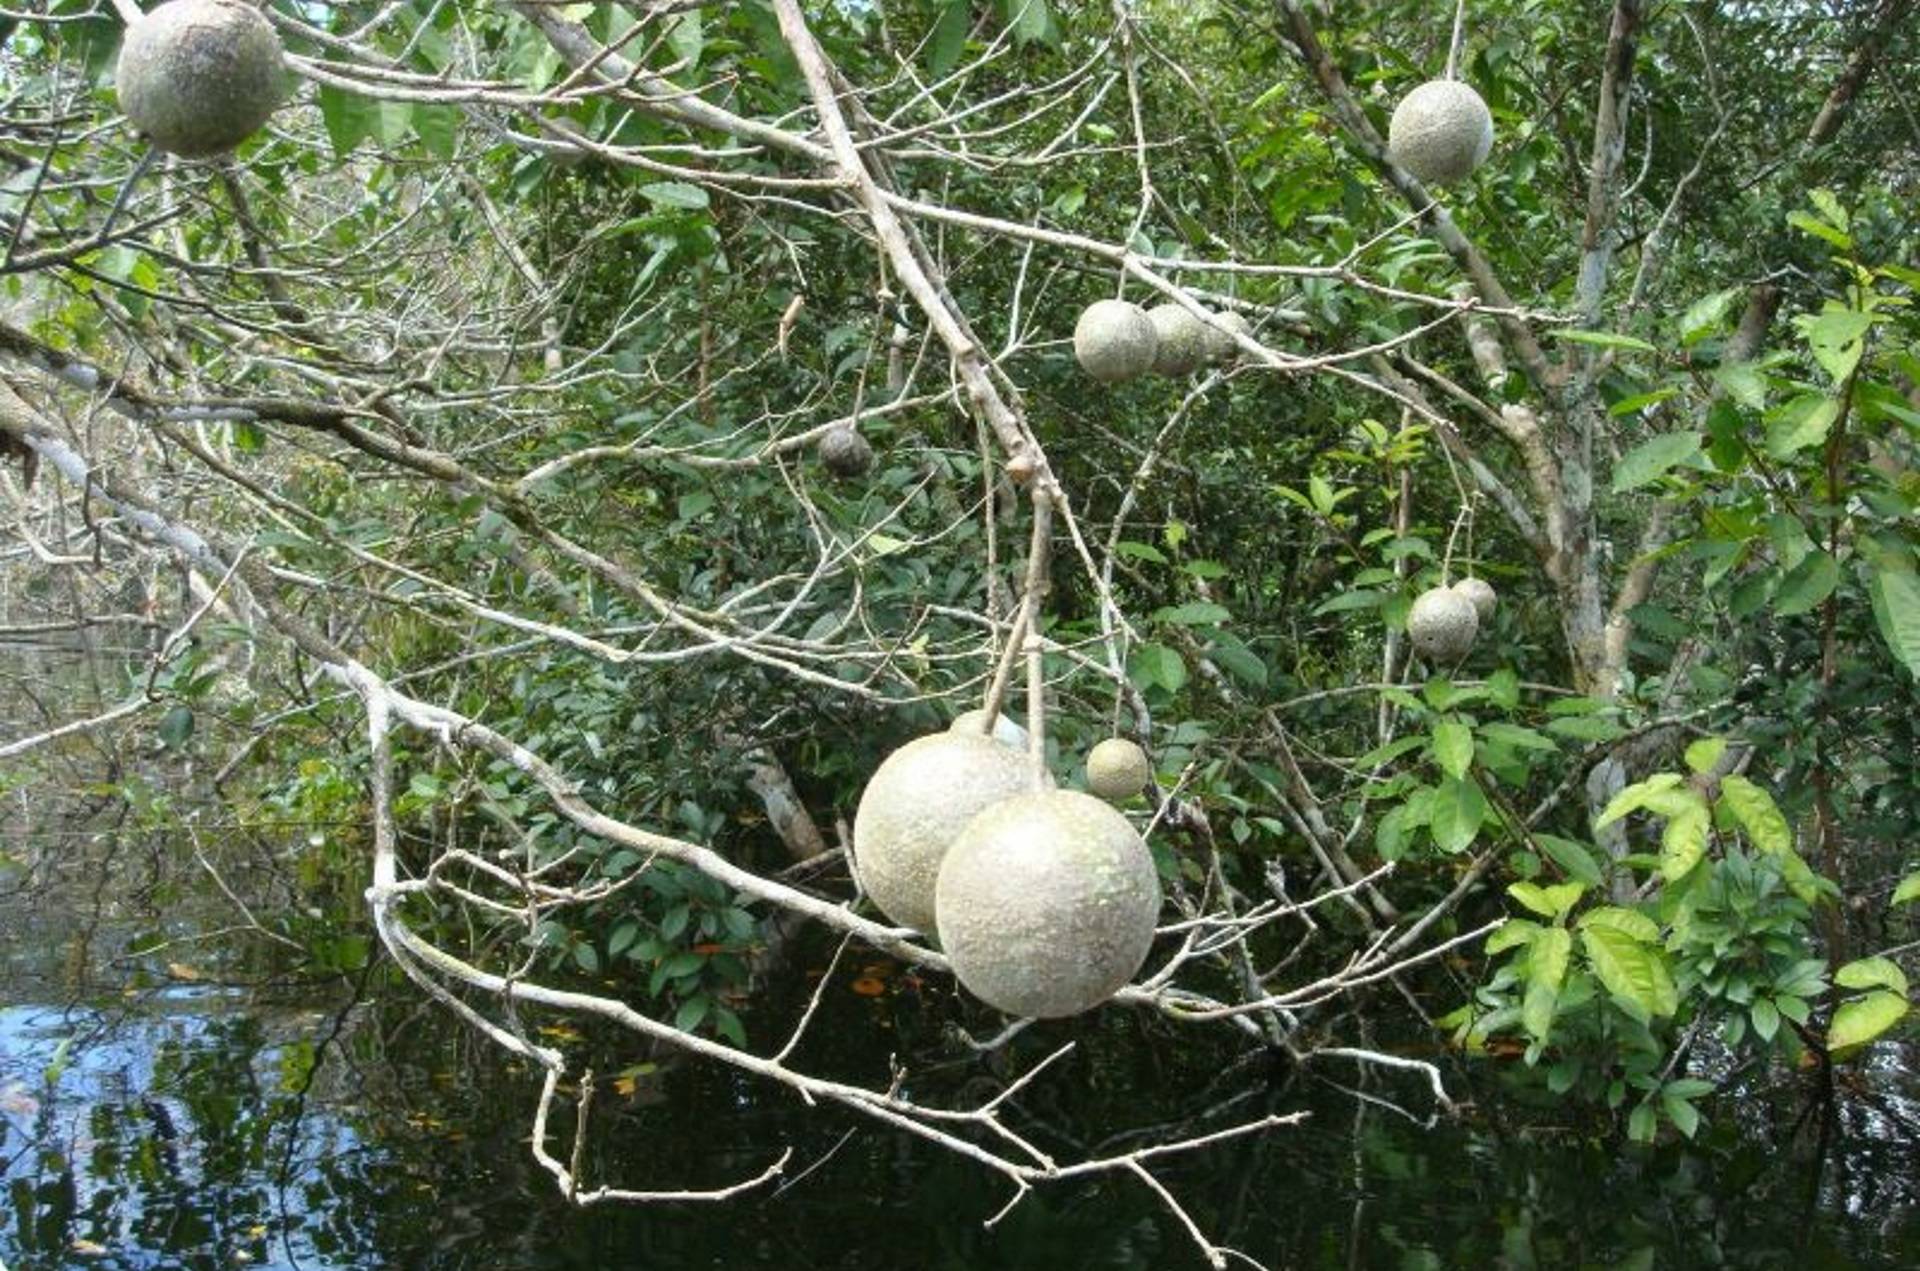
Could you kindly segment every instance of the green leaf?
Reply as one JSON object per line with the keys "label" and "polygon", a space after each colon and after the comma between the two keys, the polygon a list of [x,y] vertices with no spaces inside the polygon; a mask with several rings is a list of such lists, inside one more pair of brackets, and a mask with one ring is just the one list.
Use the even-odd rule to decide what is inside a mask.
{"label": "green leaf", "polygon": [[1731,773],[1721,781],[1720,806],[1733,815],[1755,847],[1771,855],[1793,854],[1793,837],[1790,827],[1767,791],[1740,775]]}
{"label": "green leaf", "polygon": [[1908,876],[1897,885],[1890,900],[1890,907],[1910,903],[1920,898],[1920,871]]}
{"label": "green leaf", "polygon": [[1503,722],[1496,722],[1483,725],[1478,730],[1483,740],[1519,749],[1553,752],[1557,752],[1559,747],[1551,738],[1535,730]]}
{"label": "green leaf", "polygon": [[1913,677],[1920,680],[1920,575],[1910,570],[1881,565],[1872,569],[1868,585],[1869,595],[1879,631],[1888,647]]}
{"label": "green leaf", "polygon": [[1781,579],[1774,601],[1775,612],[1781,616],[1794,616],[1811,611],[1833,592],[1840,578],[1839,565],[1825,550],[1814,549]]}
{"label": "green leaf", "polygon": [[657,207],[685,210],[705,210],[709,205],[709,196],[703,188],[690,184],[678,182],[655,182],[640,187],[638,193]]}
{"label": "green leaf", "polygon": [[1435,725],[1432,735],[1432,754],[1437,764],[1450,776],[1456,779],[1464,779],[1473,760],[1474,744],[1472,730],[1465,725],[1454,721],[1443,721]]}
{"label": "green leaf", "polygon": [[1677,788],[1684,779],[1677,773],[1658,773],[1642,781],[1628,785],[1614,796],[1594,824],[1595,829],[1602,829],[1629,814],[1648,806],[1649,801],[1663,792]]}
{"label": "green leaf", "polygon": [[1839,415],[1839,401],[1821,394],[1802,394],[1767,412],[1766,448],[1770,456],[1778,460],[1789,460],[1801,450],[1823,443]]}
{"label": "green leaf", "polygon": [[1854,242],[1849,235],[1808,213],[1796,211],[1787,216],[1788,223],[1805,232],[1820,238],[1843,251],[1851,251]]}
{"label": "green leaf", "polygon": [[1730,288],[1702,298],[1689,307],[1680,320],[1679,327],[1682,345],[1690,346],[1710,335],[1722,325],[1733,303],[1742,293],[1741,288]]}
{"label": "green leaf", "polygon": [[361,141],[377,134],[380,122],[377,99],[323,83],[316,96],[325,129],[337,157],[344,157],[352,152]]}
{"label": "green leaf", "polygon": [[1537,833],[1532,837],[1542,852],[1557,864],[1572,880],[1598,887],[1604,880],[1602,867],[1592,849],[1580,842],[1551,835]]}
{"label": "green leaf", "polygon": [[1649,1100],[1636,1105],[1628,1119],[1628,1134],[1631,1141],[1646,1143],[1654,1140],[1657,1129],[1657,1115],[1654,1104]]}
{"label": "green leaf", "polygon": [[1315,616],[1338,612],[1377,607],[1382,603],[1386,593],[1375,590],[1360,589],[1340,593],[1323,602],[1312,611]]}
{"label": "green leaf", "polygon": [[1829,1051],[1838,1052],[1859,1047],[1882,1035],[1900,1021],[1908,1013],[1909,1005],[1904,996],[1882,990],[1843,1004],[1836,1011],[1828,1031],[1827,1043]]}
{"label": "green leaf", "polygon": [[1353,767],[1364,769],[1376,768],[1411,751],[1429,745],[1429,738],[1416,735],[1396,739],[1353,760]]}
{"label": "green leaf", "polygon": [[1582,917],[1579,924],[1582,928],[1603,927],[1619,931],[1639,941],[1650,943],[1659,941],[1659,929],[1652,919],[1637,911],[1617,906],[1607,906],[1591,911]]}
{"label": "green leaf", "polygon": [[1528,957],[1528,977],[1531,982],[1545,984],[1557,991],[1564,981],[1572,951],[1572,933],[1561,926],[1543,928],[1532,941]]}
{"label": "green leaf", "polygon": [[1589,964],[1604,987],[1616,998],[1629,1004],[1644,1016],[1670,1016],[1678,1010],[1678,994],[1663,950],[1656,945],[1643,942],[1614,926],[1586,922],[1579,933]]}
{"label": "green leaf", "polygon": [[1693,1138],[1698,1127],[1700,1117],[1698,1111],[1686,1100],[1672,1095],[1662,1094],[1661,1105],[1671,1123],[1687,1138]]}
{"label": "green leaf", "polygon": [[1591,716],[1575,716],[1550,720],[1546,726],[1549,732],[1577,740],[1599,742],[1615,740],[1624,735],[1625,730],[1608,719]]}
{"label": "green leaf", "polygon": [[1258,656],[1243,644],[1220,633],[1205,649],[1206,656],[1217,665],[1239,679],[1255,687],[1264,687],[1267,682],[1267,668]]}
{"label": "green leaf", "polygon": [[1656,347],[1644,340],[1618,333],[1560,328],[1550,332],[1553,337],[1564,341],[1593,346],[1649,353],[1657,353]]}
{"label": "green leaf", "polygon": [[184,747],[193,734],[195,723],[194,711],[184,705],[177,705],[167,710],[158,727],[159,740],[169,749],[178,750]]}
{"label": "green leaf", "polygon": [[1488,937],[1485,948],[1486,954],[1491,957],[1512,948],[1529,943],[1544,930],[1539,924],[1524,919],[1509,918]]}
{"label": "green leaf", "polygon": [[1689,768],[1695,773],[1704,775],[1709,772],[1719,763],[1727,748],[1727,741],[1722,738],[1704,738],[1695,741],[1687,747],[1684,757]]}
{"label": "green leaf", "polygon": [[937,21],[929,42],[928,67],[933,78],[940,79],[949,74],[957,64],[962,53],[972,20],[972,0],[951,0]]}
{"label": "green leaf", "polygon": [[682,1032],[689,1032],[696,1028],[706,1017],[713,1004],[712,1000],[705,992],[689,998],[681,1004],[675,1014],[674,1027]]}
{"label": "green leaf", "polygon": [[1147,643],[1138,647],[1132,654],[1130,676],[1141,687],[1158,686],[1170,694],[1178,693],[1188,680],[1188,670],[1180,654],[1167,646],[1155,643]]}
{"label": "green leaf", "polygon": [[1464,850],[1473,842],[1485,820],[1487,805],[1483,794],[1474,782],[1449,778],[1442,781],[1434,790],[1429,821],[1430,831],[1437,846],[1445,852],[1456,853]]}
{"label": "green leaf", "polygon": [[1577,882],[1562,883],[1544,887],[1530,882],[1516,882],[1507,888],[1509,895],[1534,912],[1556,921],[1572,909],[1587,889],[1586,884]]}
{"label": "green leaf", "polygon": [[1814,357],[1836,383],[1846,380],[1856,368],[1864,351],[1864,336],[1873,323],[1873,315],[1836,306],[1816,315],[1801,315],[1796,321]]}
{"label": "green leaf", "polygon": [[1003,17],[1014,34],[1018,43],[1040,42],[1050,44],[1057,41],[1059,35],[1048,0],[1000,0]]}
{"label": "green leaf", "polygon": [[1717,367],[1713,373],[1714,382],[1730,397],[1741,405],[1756,410],[1764,408],[1767,388],[1765,379],[1759,368],[1750,363],[1737,363]]}
{"label": "green leaf", "polygon": [[1635,489],[1659,478],[1672,468],[1698,454],[1701,448],[1700,434],[1693,431],[1678,431],[1657,436],[1637,446],[1626,454],[1613,469],[1611,489],[1616,494]]}
{"label": "green leaf", "polygon": [[698,9],[694,9],[674,17],[668,31],[668,44],[676,61],[686,63],[686,71],[697,67],[705,49],[705,35],[702,12]]}
{"label": "green leaf", "polygon": [[1823,188],[1817,188],[1809,192],[1809,199],[1826,221],[1843,232],[1850,231],[1850,217],[1835,194],[1830,190]]}
{"label": "green leaf", "polygon": [[1663,830],[1660,874],[1669,881],[1680,879],[1693,870],[1704,857],[1710,822],[1710,814],[1704,798],[1696,796],[1692,804],[1680,814],[1669,819]]}
{"label": "green leaf", "polygon": [[1755,999],[1749,1008],[1749,1018],[1756,1034],[1764,1041],[1770,1042],[1777,1033],[1781,1018],[1780,1012],[1771,999],[1763,997]]}
{"label": "green leaf", "polygon": [[1876,956],[1856,960],[1837,969],[1833,977],[1834,983],[1842,987],[1854,989],[1884,988],[1904,996],[1908,990],[1908,981],[1900,967],[1888,958]]}

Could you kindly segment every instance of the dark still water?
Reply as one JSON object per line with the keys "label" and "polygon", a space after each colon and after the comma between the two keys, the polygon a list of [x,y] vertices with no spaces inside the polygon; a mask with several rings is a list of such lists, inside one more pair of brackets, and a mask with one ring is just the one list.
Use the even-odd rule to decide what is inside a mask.
{"label": "dark still water", "polygon": [[[1188,1237],[1136,1182],[1119,1179],[1042,1188],[989,1231],[982,1224],[1009,1199],[1001,1180],[951,1155],[731,1073],[552,1031],[546,1040],[600,1053],[602,1079],[585,1173],[591,1183],[658,1189],[709,1186],[750,1176],[792,1146],[787,1177],[725,1204],[569,1209],[526,1148],[537,1085],[406,987],[373,973],[356,1000],[338,980],[268,994],[189,981],[130,994],[94,980],[78,993],[43,942],[0,963],[0,1211],[0,1261],[13,1271],[47,1267],[1012,1268],[1188,1268],[1202,1265]],[[1159,1174],[1208,1232],[1269,1267],[1506,1268],[1920,1267],[1920,1105],[1909,1053],[1888,1047],[1822,1106],[1790,1078],[1713,1101],[1700,1144],[1632,1149],[1544,1110],[1506,1103],[1488,1066],[1447,1074],[1466,1112],[1427,1127],[1330,1084],[1359,1080],[1351,1066],[1311,1075],[1224,1047],[1224,1038],[1110,1012],[1014,1041],[1014,1059],[1028,1061],[1073,1035],[1079,1048],[1022,1106],[1026,1131],[1063,1151],[1115,1150],[1184,1124],[1200,1130],[1272,1111],[1311,1113],[1308,1122],[1164,1163]],[[963,1100],[997,1088],[1007,1057],[977,1057],[943,1034],[952,1012],[883,965],[842,967],[826,990],[808,1058],[816,1071],[874,1080],[892,1054],[913,1055],[917,1094]],[[805,950],[791,979],[750,1016],[756,1045],[784,1030],[807,987]],[[1378,1076],[1363,1092],[1427,1115],[1419,1081]],[[572,1123],[561,1119],[552,1146],[564,1157]]]}

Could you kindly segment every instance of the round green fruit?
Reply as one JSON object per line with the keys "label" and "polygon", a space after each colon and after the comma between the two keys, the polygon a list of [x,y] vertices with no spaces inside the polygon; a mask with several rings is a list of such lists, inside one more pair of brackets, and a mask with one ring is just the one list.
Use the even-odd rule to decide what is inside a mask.
{"label": "round green fruit", "polygon": [[1168,301],[1147,311],[1156,332],[1155,373],[1168,377],[1184,377],[1197,369],[1206,361],[1207,343],[1207,328],[1202,321],[1180,305]]}
{"label": "round green fruit", "polygon": [[1212,363],[1225,363],[1241,355],[1241,350],[1234,336],[1252,337],[1253,328],[1249,320],[1236,311],[1227,310],[1214,313],[1210,324],[1204,328],[1207,360]]}
{"label": "round green fruit", "polygon": [[820,437],[817,443],[818,453],[822,463],[832,475],[842,479],[851,479],[863,475],[871,468],[874,457],[872,447],[860,433],[850,427],[836,427]]}
{"label": "round green fruit", "polygon": [[862,793],[853,824],[854,868],[865,891],[893,922],[927,932],[934,932],[936,886],[941,863],[956,838],[976,814],[996,803],[1034,788],[1034,772],[1024,753],[978,733],[941,732],[919,738],[897,749],[880,765]]}
{"label": "round green fruit", "polygon": [[1485,580],[1478,577],[1466,577],[1453,584],[1452,590],[1469,600],[1474,606],[1479,624],[1483,625],[1491,620],[1497,607],[1498,599],[1494,588]]}
{"label": "round green fruit", "polygon": [[1075,356],[1083,370],[1094,379],[1104,382],[1118,382],[1142,376],[1154,370],[1157,353],[1157,333],[1153,321],[1139,306],[1119,300],[1101,300],[1084,309],[1076,324],[1074,335]]}
{"label": "round green fruit", "polygon": [[[991,735],[994,740],[1024,753],[1027,748],[1029,735],[1026,729],[1005,714],[1000,714],[992,724]],[[980,735],[987,733],[987,714],[984,709],[978,708],[964,712],[955,718],[948,728],[950,732]]]}
{"label": "round green fruit", "polygon": [[286,88],[281,44],[276,31],[256,7],[241,0],[171,0],[130,24],[120,52],[115,77],[120,104],[134,128],[159,149],[191,160],[226,153],[263,126],[284,99]]}
{"label": "round green fruit", "polygon": [[1465,179],[1489,156],[1494,137],[1492,116],[1481,96],[1469,85],[1455,80],[1435,80],[1419,86],[1398,105],[1389,124],[1389,151],[1393,162],[1426,184],[1449,184]]}
{"label": "round green fruit", "polygon": [[1139,795],[1152,778],[1151,765],[1145,752],[1133,741],[1119,737],[1112,737],[1099,742],[1091,751],[1086,762],[1087,787],[1097,796],[1108,801],[1119,801]]}
{"label": "round green fruit", "polygon": [[1471,648],[1477,635],[1478,619],[1473,601],[1452,588],[1435,588],[1422,593],[1412,605],[1407,622],[1409,634],[1415,649],[1431,662],[1451,664],[1464,657]]}
{"label": "round green fruit", "polygon": [[939,935],[960,983],[975,996],[1012,1016],[1052,1018],[1077,1014],[1104,1002],[1136,975],[1150,950],[1161,903],[1158,876],[1146,844],[1123,815],[1092,796],[1071,790],[1031,792],[993,805],[972,819],[948,854],[939,874],[936,901]]}

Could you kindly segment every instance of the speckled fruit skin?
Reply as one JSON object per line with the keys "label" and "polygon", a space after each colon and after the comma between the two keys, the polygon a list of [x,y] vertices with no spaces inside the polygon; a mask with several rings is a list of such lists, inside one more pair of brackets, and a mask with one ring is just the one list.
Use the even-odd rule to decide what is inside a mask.
{"label": "speckled fruit skin", "polygon": [[1081,367],[1090,377],[1103,382],[1116,382],[1143,376],[1154,369],[1157,351],[1157,334],[1152,320],[1138,305],[1116,300],[1101,300],[1087,307],[1079,316],[1074,333],[1074,353]]}
{"label": "speckled fruit skin", "polygon": [[948,854],[939,876],[936,907],[941,942],[962,985],[975,996],[1010,1015],[1043,1018],[1070,1016],[1099,1005],[1134,977],[1148,954],[1161,904],[1159,881],[1148,848],[1124,816],[1091,795],[1057,789],[1028,794],[993,805],[972,820]]}
{"label": "speckled fruit skin", "polygon": [[[993,725],[992,738],[1002,744],[1024,752],[1027,747],[1029,734],[1026,729],[1008,716],[1001,713]],[[985,732],[987,715],[983,709],[976,708],[965,712],[955,718],[948,728],[949,732],[979,734]]]}
{"label": "speckled fruit skin", "polygon": [[1389,152],[1394,162],[1426,184],[1449,184],[1465,179],[1489,156],[1494,137],[1493,121],[1483,98],[1467,84],[1451,80],[1435,80],[1419,86],[1398,105],[1389,124]]}
{"label": "speckled fruit skin", "polygon": [[985,807],[1033,789],[1032,769],[1024,753],[979,734],[944,732],[921,737],[897,749],[879,766],[863,792],[853,825],[854,866],[868,895],[892,921],[930,933],[935,930],[935,889],[942,860],[965,826]]}
{"label": "speckled fruit skin", "polygon": [[1183,377],[1193,372],[1205,362],[1207,329],[1199,319],[1178,304],[1168,302],[1154,307],[1147,312],[1156,332],[1155,373],[1167,377]]}
{"label": "speckled fruit skin", "polygon": [[872,467],[873,453],[871,446],[861,434],[851,428],[837,427],[822,436],[817,443],[819,456],[824,466],[836,477],[848,479],[865,474]]}
{"label": "speckled fruit skin", "polygon": [[1469,600],[1474,606],[1479,624],[1483,625],[1491,619],[1497,607],[1498,600],[1496,591],[1486,580],[1476,577],[1467,577],[1453,584],[1452,590]]}
{"label": "speckled fruit skin", "polygon": [[1415,601],[1408,616],[1408,630],[1415,649],[1428,660],[1440,663],[1455,663],[1469,651],[1477,635],[1478,619],[1473,601],[1451,588],[1435,588],[1422,593]]}
{"label": "speckled fruit skin", "polygon": [[170,0],[129,26],[115,70],[120,105],[134,128],[160,149],[186,158],[205,158],[229,151],[264,125],[283,100],[286,91],[281,44],[274,29],[255,7],[240,0]]}
{"label": "speckled fruit skin", "polygon": [[1125,738],[1113,737],[1101,741],[1089,753],[1086,763],[1087,784],[1093,794],[1108,801],[1124,800],[1140,793],[1151,779],[1151,765],[1144,751],[1135,743]]}
{"label": "speckled fruit skin", "polygon": [[1204,326],[1204,340],[1207,360],[1212,363],[1223,363],[1239,356],[1241,351],[1232,334],[1251,337],[1253,328],[1249,320],[1236,311],[1221,311],[1213,314],[1213,325]]}

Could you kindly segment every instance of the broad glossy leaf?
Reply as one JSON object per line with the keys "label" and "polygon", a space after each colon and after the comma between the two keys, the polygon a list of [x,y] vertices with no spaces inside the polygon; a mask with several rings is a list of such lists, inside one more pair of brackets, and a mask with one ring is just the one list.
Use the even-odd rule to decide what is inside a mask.
{"label": "broad glossy leaf", "polygon": [[1827,1043],[1830,1051],[1839,1052],[1866,1044],[1883,1034],[1904,1018],[1910,1008],[1905,996],[1882,990],[1844,1004],[1836,1011],[1829,1029]]}
{"label": "broad glossy leaf", "polygon": [[1659,940],[1659,928],[1652,919],[1636,911],[1617,906],[1609,906],[1593,910],[1582,917],[1579,925],[1583,928],[1604,927],[1620,931],[1635,939],[1645,942],[1653,942]]}
{"label": "broad glossy leaf", "polygon": [[1908,981],[1900,967],[1887,957],[1874,956],[1849,962],[1835,971],[1833,978],[1835,985],[1853,989],[1883,988],[1904,996],[1908,990]]}
{"label": "broad glossy leaf", "polygon": [[1710,825],[1710,814],[1704,799],[1700,797],[1694,805],[1668,820],[1663,830],[1660,874],[1669,881],[1680,879],[1693,870],[1704,857]]}
{"label": "broad glossy leaf", "polygon": [[1643,942],[1614,926],[1588,923],[1581,930],[1581,942],[1592,970],[1611,994],[1635,1007],[1645,1016],[1671,1016],[1678,1008],[1678,993],[1668,967],[1665,951],[1657,945]]}
{"label": "broad glossy leaf", "polygon": [[1915,873],[1908,876],[1897,885],[1890,900],[1890,905],[1903,905],[1920,899],[1920,873]]}
{"label": "broad glossy leaf", "polygon": [[1731,774],[1722,780],[1720,804],[1734,816],[1752,843],[1760,850],[1776,856],[1793,852],[1793,837],[1790,827],[1767,791],[1738,774]]}
{"label": "broad glossy leaf", "polygon": [[1766,449],[1775,460],[1791,460],[1800,450],[1823,443],[1839,415],[1839,401],[1822,394],[1803,394],[1767,412]]}

